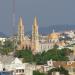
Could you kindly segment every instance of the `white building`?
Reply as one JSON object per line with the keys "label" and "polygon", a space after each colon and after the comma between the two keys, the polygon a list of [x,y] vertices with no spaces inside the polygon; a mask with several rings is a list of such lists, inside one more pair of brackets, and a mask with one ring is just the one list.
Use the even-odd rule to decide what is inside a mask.
{"label": "white building", "polygon": [[6,56],[2,56],[4,57],[0,57],[0,62],[1,60],[0,65],[0,71],[3,71],[5,68],[5,71],[14,71],[12,72],[16,75],[33,75],[33,68],[29,68],[31,67],[30,64],[26,63],[22,63],[22,62],[19,58],[15,58],[11,56],[6,57],[8,56]]}
{"label": "white building", "polygon": [[5,42],[6,38],[2,37],[0,37],[0,42],[3,44]]}

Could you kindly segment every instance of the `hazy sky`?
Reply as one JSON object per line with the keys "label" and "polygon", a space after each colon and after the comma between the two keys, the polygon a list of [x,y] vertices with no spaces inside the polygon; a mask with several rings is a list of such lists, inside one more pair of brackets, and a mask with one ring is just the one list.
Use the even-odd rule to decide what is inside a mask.
{"label": "hazy sky", "polygon": [[[15,30],[17,30],[17,27],[19,16],[22,16],[23,18],[23,22],[25,26],[25,31],[27,31],[31,30],[31,29],[33,22],[34,16],[37,16],[38,18],[39,25],[40,27],[44,26],[48,26],[54,24],[75,24],[75,0],[15,0],[16,1],[15,5],[16,3],[15,9],[16,15],[15,13],[16,17],[15,15],[16,19]],[[13,29],[12,26],[13,28],[12,23],[12,2],[13,0],[0,0],[0,32],[2,32],[6,33],[11,34]]]}

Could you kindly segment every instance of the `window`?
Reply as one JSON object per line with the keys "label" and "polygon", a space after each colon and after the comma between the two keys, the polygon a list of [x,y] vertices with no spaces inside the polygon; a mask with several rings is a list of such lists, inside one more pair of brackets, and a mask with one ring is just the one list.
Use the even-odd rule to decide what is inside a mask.
{"label": "window", "polygon": [[16,73],[18,73],[18,70],[16,70]]}
{"label": "window", "polygon": [[24,69],[22,69],[22,72],[24,72]]}

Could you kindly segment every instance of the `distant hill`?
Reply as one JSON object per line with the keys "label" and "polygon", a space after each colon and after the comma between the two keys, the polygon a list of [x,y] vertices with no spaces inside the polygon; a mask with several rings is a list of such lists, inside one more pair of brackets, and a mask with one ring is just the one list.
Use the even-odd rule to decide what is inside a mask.
{"label": "distant hill", "polygon": [[[64,25],[53,25],[46,27],[39,27],[39,33],[44,35],[49,34],[53,31],[54,28],[55,32],[61,32],[71,30],[75,30],[75,25],[70,25],[66,24]],[[27,31],[29,32],[25,33],[30,35],[31,33],[31,31]]]}
{"label": "distant hill", "polygon": [[7,35],[6,35],[2,32],[0,32],[0,37],[7,37]]}

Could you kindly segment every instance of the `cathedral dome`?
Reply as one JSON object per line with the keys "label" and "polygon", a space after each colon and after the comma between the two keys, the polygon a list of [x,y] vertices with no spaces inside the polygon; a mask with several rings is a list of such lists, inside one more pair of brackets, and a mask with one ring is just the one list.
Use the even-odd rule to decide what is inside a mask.
{"label": "cathedral dome", "polygon": [[48,39],[58,39],[59,37],[58,33],[54,33],[56,32],[52,33],[48,35]]}

